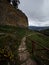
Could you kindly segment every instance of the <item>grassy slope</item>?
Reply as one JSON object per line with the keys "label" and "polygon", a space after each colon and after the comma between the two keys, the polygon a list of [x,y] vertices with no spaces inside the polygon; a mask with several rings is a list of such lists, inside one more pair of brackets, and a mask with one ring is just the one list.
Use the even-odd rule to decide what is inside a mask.
{"label": "grassy slope", "polygon": [[[31,55],[31,59],[33,56],[36,61],[38,61],[39,65],[41,64],[41,65],[44,65],[45,64],[45,65],[49,65],[49,51],[46,50],[39,50],[39,49],[45,49],[43,47],[46,47],[49,48],[49,37],[46,36],[40,33],[37,32],[33,32],[33,35],[28,37],[26,41],[27,43],[26,45],[27,45],[27,48],[29,51]],[[32,41],[34,41],[36,43],[35,47],[34,47],[35,49],[34,49],[34,56],[32,50],[33,49],[33,42]],[[41,46],[43,46],[42,48]],[[42,45],[40,46],[40,45]],[[37,50],[38,49],[38,50]]]}
{"label": "grassy slope", "polygon": [[49,36],[49,29],[44,30],[40,31],[42,33],[48,36]]}
{"label": "grassy slope", "polygon": [[[9,48],[10,48],[11,51],[11,50],[14,56],[16,57],[17,60],[18,60],[17,57],[19,56],[17,54],[19,53],[17,51],[20,44],[22,38],[27,35],[32,34],[31,36],[27,37],[27,40],[26,40],[27,44],[26,45],[27,45],[27,48],[31,55],[31,58],[33,58],[34,57],[34,59],[37,61],[37,60],[39,61],[38,63],[41,62],[41,65],[43,64],[49,65],[49,62],[48,62],[47,57],[49,59],[49,51],[47,52],[48,51],[40,50],[40,51],[34,50],[35,53],[35,55],[32,53],[32,41],[35,41],[36,43],[41,44],[41,45],[46,47],[49,48],[49,37],[46,36],[40,33],[33,31],[27,29],[27,28],[19,28],[19,27],[14,27],[14,26],[0,26],[0,33],[4,33],[4,34],[0,34],[0,48],[5,48],[6,45],[8,45]],[[44,49],[38,45],[35,46],[36,47],[36,49]],[[19,62],[16,61],[17,63],[19,65]],[[10,43],[13,43],[10,45]],[[45,59],[46,59],[46,60]],[[40,60],[40,61],[39,60]]]}
{"label": "grassy slope", "polygon": [[[21,40],[25,36],[31,33],[31,31],[26,28],[20,28],[21,27],[7,26],[7,25],[4,26],[2,25],[0,26],[0,53],[7,55],[7,57],[10,57],[11,58],[12,57],[13,59],[15,58],[16,60],[17,65],[19,65],[19,60],[18,60],[18,48],[21,42]],[[6,53],[3,52],[6,52]],[[14,58],[13,58],[14,55]],[[8,50],[10,50],[8,51]],[[12,51],[10,52],[10,51]],[[8,52],[9,52],[9,53]],[[6,54],[7,53],[7,54]]]}

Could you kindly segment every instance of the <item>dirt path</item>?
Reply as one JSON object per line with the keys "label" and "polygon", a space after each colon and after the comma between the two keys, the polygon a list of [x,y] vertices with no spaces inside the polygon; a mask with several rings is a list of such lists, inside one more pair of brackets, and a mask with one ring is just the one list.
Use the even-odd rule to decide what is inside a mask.
{"label": "dirt path", "polygon": [[22,64],[20,65],[37,65],[35,61],[33,60],[31,60],[30,55],[26,47],[26,42],[25,44],[26,38],[27,37],[23,37],[21,41],[21,45],[20,45],[18,50],[19,54],[18,53],[20,60],[20,61]]}

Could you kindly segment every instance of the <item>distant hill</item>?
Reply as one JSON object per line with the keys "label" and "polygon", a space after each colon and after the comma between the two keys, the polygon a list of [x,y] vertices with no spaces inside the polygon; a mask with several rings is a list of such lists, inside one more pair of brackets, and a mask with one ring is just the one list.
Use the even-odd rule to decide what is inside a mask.
{"label": "distant hill", "polygon": [[40,32],[48,36],[49,36],[49,29],[44,29],[46,30],[41,30]]}
{"label": "distant hill", "polygon": [[49,26],[45,27],[42,27],[32,26],[27,27],[32,30],[38,30],[38,31],[42,30],[49,29]]}

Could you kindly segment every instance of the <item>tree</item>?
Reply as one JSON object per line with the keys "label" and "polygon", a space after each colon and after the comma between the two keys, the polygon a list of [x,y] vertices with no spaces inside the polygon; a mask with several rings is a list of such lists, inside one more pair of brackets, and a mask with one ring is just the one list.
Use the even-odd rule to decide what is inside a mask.
{"label": "tree", "polygon": [[12,0],[13,6],[16,8],[18,8],[18,6],[20,3],[20,1],[18,0]]}
{"label": "tree", "polygon": [[7,0],[9,3],[12,2],[12,5],[16,8],[18,8],[18,6],[20,3],[20,1],[18,0]]}
{"label": "tree", "polygon": [[[13,3],[11,4],[16,8],[18,8],[18,6],[20,3],[20,1],[18,0],[5,0],[5,2]],[[3,1],[4,3],[4,0],[0,0],[1,3]]]}

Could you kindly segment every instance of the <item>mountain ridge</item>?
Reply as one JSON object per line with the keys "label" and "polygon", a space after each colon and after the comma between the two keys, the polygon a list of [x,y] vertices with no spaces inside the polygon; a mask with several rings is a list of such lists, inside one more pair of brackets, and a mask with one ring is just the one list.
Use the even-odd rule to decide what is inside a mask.
{"label": "mountain ridge", "polygon": [[38,30],[38,31],[42,30],[49,29],[49,26],[40,27],[38,26],[28,26],[29,29],[34,30]]}

